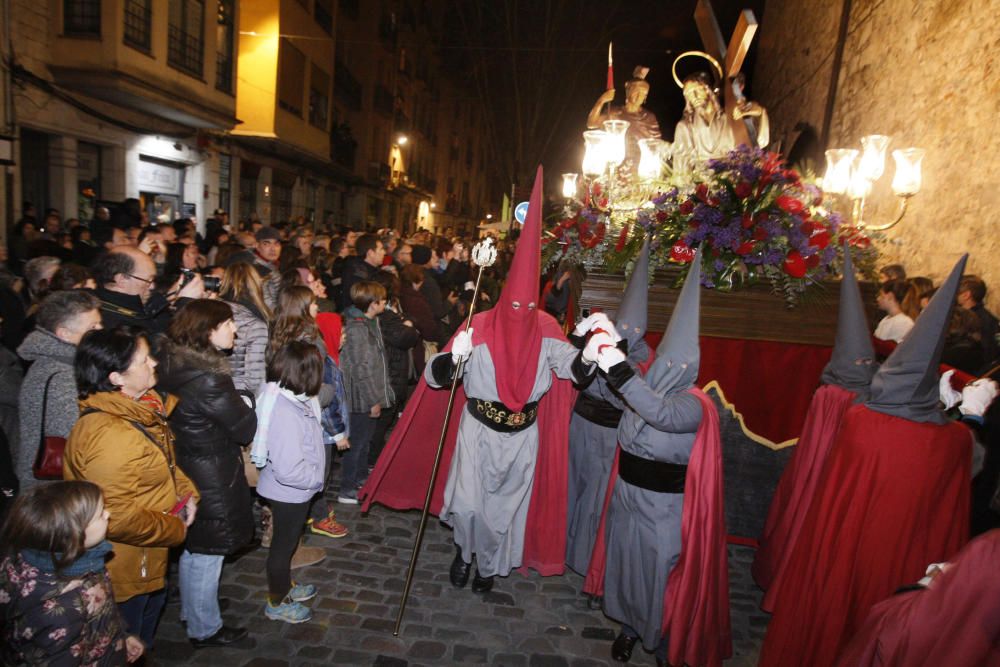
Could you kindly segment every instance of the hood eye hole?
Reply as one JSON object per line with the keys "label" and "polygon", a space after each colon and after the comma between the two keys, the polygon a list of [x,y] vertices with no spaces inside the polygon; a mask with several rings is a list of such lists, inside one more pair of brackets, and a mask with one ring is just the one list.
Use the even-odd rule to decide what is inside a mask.
{"label": "hood eye hole", "polygon": [[517,301],[513,301],[511,305],[514,310],[518,310],[520,307],[520,303]]}
{"label": "hood eye hole", "polygon": [[535,302],[532,302],[528,304],[528,308],[529,310],[533,310],[537,307],[536,306]]}

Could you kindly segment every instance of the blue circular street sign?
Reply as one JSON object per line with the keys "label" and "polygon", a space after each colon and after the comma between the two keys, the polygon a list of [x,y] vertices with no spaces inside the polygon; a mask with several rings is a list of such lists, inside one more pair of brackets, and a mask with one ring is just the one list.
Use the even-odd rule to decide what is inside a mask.
{"label": "blue circular street sign", "polygon": [[514,217],[517,222],[522,225],[525,223],[527,213],[529,205],[527,201],[517,204],[514,210]]}

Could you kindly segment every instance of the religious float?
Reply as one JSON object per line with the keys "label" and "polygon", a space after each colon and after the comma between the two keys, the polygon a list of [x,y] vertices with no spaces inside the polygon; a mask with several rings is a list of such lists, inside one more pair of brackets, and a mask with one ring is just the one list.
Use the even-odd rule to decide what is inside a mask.
{"label": "religious float", "polygon": [[[652,241],[648,339],[654,348],[666,326],[695,245],[703,247],[701,334],[702,359],[699,382],[721,406],[729,534],[754,539],[762,528],[771,495],[800,430],[812,394],[830,354],[836,327],[839,298],[838,279],[845,246],[850,249],[855,267],[869,281],[876,276],[878,232],[897,224],[905,214],[908,199],[919,192],[921,149],[893,150],[896,168],[892,188],[899,201],[899,211],[889,223],[876,227],[865,222],[865,200],[883,173],[890,137],[875,135],[862,138],[862,150],[838,149],[826,151],[827,167],[822,178],[800,173],[769,149],[768,111],[743,95],[742,63],[758,25],[751,10],[744,10],[727,47],[708,0],[700,0],[694,15],[706,50],[684,52],[673,62],[673,80],[684,92],[685,108],[670,144],[662,139],[657,118],[642,106],[648,94],[647,68],[637,67],[625,87],[625,104],[616,107],[611,47],[606,88],[588,115],[581,174],[563,174],[564,209],[547,226],[542,259],[546,268],[580,267],[588,275],[574,301],[576,314],[602,309],[613,318],[632,262],[647,235]],[[678,75],[681,62],[698,59],[711,69]],[[861,286],[875,322],[875,285],[868,281]]]}

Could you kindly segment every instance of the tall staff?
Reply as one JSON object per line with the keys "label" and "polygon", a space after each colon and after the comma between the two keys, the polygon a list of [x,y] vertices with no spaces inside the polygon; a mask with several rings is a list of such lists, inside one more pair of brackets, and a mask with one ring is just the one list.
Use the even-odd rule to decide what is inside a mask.
{"label": "tall staff", "polygon": [[[456,394],[458,383],[462,375],[466,358],[462,357],[458,362],[453,379],[444,420],[432,468],[431,476],[424,502],[421,519],[411,556],[399,609],[397,615],[393,635],[398,637],[410,590],[418,556],[422,543],[443,449]],[[464,330],[468,332],[471,327],[471,321],[474,313],[484,269],[494,264],[497,257],[497,250],[491,238],[486,238],[472,248],[471,259],[479,268],[473,296]]]}

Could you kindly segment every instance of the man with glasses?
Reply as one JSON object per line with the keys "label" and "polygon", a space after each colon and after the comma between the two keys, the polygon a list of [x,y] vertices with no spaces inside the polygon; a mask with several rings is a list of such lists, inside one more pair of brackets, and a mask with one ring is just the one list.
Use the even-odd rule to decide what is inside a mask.
{"label": "man with glasses", "polygon": [[151,333],[164,333],[171,318],[171,299],[201,298],[204,293],[202,278],[197,274],[182,287],[183,276],[165,295],[153,290],[156,274],[156,267],[153,259],[137,248],[125,246],[114,248],[99,259],[92,268],[98,286],[93,292],[99,300],[102,320],[105,329],[124,324],[137,326]]}

